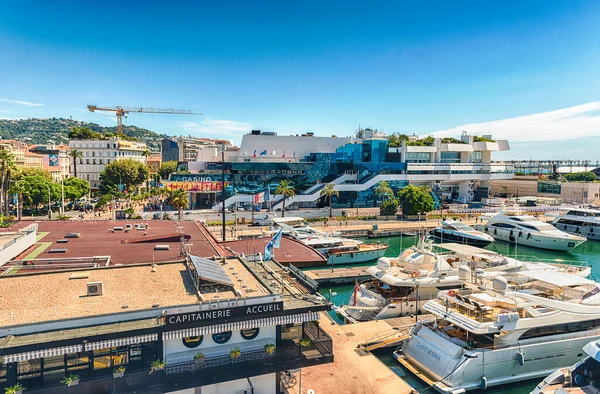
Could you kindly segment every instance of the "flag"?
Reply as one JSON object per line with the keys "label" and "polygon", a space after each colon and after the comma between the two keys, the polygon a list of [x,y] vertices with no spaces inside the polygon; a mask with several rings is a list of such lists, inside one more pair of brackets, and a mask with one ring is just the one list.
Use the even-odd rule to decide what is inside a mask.
{"label": "flag", "polygon": [[261,157],[262,155],[266,155],[267,154],[267,150],[262,150],[264,151],[260,152]]}
{"label": "flag", "polygon": [[272,152],[272,156],[275,156],[276,154],[276,150],[273,150]]}
{"label": "flag", "polygon": [[266,246],[264,252],[265,260],[269,260],[272,259],[273,255],[273,248],[279,248],[282,234],[282,229],[280,229],[276,235],[272,238]]}
{"label": "flag", "polygon": [[253,155],[253,157],[256,157],[256,152],[258,151],[254,150]]}
{"label": "flag", "polygon": [[254,195],[254,205],[258,205],[264,201],[264,193],[258,193]]}
{"label": "flag", "polygon": [[356,298],[357,294],[360,290],[360,287],[357,281],[355,283],[353,299],[353,306],[356,306]]}
{"label": "flag", "polygon": [[284,149],[282,156],[282,158],[285,158],[285,151]]}

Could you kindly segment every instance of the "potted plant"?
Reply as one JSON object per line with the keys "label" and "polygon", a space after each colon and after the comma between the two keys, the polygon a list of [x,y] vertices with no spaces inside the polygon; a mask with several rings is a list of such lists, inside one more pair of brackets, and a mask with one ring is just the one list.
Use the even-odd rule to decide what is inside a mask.
{"label": "potted plant", "polygon": [[117,367],[113,370],[113,377],[115,378],[119,378],[123,377],[126,370],[126,367],[122,365]]}
{"label": "potted plant", "polygon": [[230,352],[231,359],[234,361],[240,357],[241,355],[241,351],[239,347],[234,347]]}
{"label": "potted plant", "polygon": [[264,346],[265,352],[268,353],[266,354],[271,356],[274,354],[275,348],[275,344],[269,343]]}
{"label": "potted plant", "polygon": [[311,340],[308,338],[304,338],[300,339],[300,346],[303,347],[310,347],[311,345]]}
{"label": "potted plant", "polygon": [[14,385],[5,389],[5,394],[22,394],[23,390],[26,388],[19,383],[18,383]]}
{"label": "potted plant", "polygon": [[162,360],[158,359],[154,361],[153,361],[151,365],[151,369],[150,373],[164,369],[165,365],[165,364]]}
{"label": "potted plant", "polygon": [[67,386],[74,386],[78,384],[80,379],[80,376],[75,374],[70,374],[70,376],[64,378],[61,382]]}
{"label": "potted plant", "polygon": [[205,357],[204,353],[200,351],[193,357],[196,365],[198,366],[202,364],[205,358]]}

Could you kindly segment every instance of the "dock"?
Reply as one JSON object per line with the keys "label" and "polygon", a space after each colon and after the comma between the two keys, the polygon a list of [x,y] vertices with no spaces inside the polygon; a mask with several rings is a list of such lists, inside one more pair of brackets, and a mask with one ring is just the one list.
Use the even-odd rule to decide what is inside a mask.
{"label": "dock", "polygon": [[417,393],[414,389],[376,357],[368,352],[357,347],[361,344],[369,341],[379,333],[391,330],[395,319],[366,322],[348,325],[339,325],[331,320],[328,315],[321,312],[320,327],[333,338],[335,354],[333,363],[302,369],[298,378],[298,382],[302,381],[302,388],[299,383],[287,390],[291,394],[303,394],[313,389],[315,393],[323,393],[390,394],[404,394]]}
{"label": "dock", "polygon": [[342,284],[355,283],[356,281],[360,282],[371,278],[371,275],[365,270],[369,267],[345,267],[335,268],[334,266],[333,273],[331,269],[309,270],[303,271],[306,276],[320,284]]}

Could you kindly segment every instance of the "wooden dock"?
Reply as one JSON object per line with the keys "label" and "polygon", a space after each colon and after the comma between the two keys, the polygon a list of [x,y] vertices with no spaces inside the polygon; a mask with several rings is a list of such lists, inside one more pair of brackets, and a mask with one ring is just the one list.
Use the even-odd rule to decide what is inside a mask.
{"label": "wooden dock", "polygon": [[366,351],[358,349],[358,345],[370,340],[378,333],[392,328],[385,320],[367,322],[348,325],[339,325],[331,321],[330,317],[321,312],[320,327],[332,337],[334,342],[334,363],[326,364],[302,369],[302,392],[298,384],[287,391],[291,394],[305,394],[309,390],[313,390],[317,393],[374,394],[403,394],[416,393],[412,387],[383,363],[378,358]]}
{"label": "wooden dock", "polygon": [[365,270],[369,267],[343,267],[332,269],[309,270],[303,271],[306,276],[314,280],[320,284],[344,284],[358,282],[372,278],[371,275]]}

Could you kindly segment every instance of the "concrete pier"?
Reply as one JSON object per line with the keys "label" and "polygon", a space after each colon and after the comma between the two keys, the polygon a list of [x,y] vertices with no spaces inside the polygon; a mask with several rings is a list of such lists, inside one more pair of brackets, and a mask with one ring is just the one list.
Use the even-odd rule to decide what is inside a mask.
{"label": "concrete pier", "polygon": [[303,271],[308,277],[316,281],[320,284],[342,284],[360,282],[360,281],[370,279],[371,277],[365,269],[369,267],[342,267],[338,268],[334,268],[332,273],[332,269],[309,270]]}
{"label": "concrete pier", "polygon": [[320,327],[333,338],[334,348],[334,363],[301,369],[301,376],[302,385],[300,390],[300,372],[297,376],[299,384],[287,390],[291,394],[306,394],[310,388],[317,394],[341,393],[348,394],[403,394],[416,393],[416,391],[377,358],[371,354],[357,349],[358,345],[372,339],[376,334],[390,330],[392,326],[386,321],[373,321],[349,325],[339,325],[333,322],[328,316],[321,312]]}

